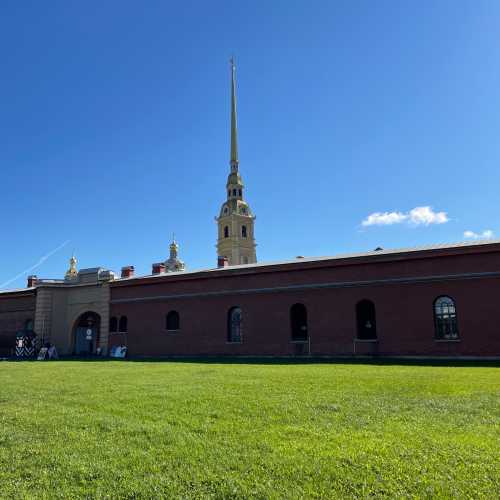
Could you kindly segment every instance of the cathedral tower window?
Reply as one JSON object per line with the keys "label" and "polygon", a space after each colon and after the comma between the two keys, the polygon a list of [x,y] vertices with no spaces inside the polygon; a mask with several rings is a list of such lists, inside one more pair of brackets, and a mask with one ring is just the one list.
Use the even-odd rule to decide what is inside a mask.
{"label": "cathedral tower window", "polygon": [[230,227],[226,226],[224,228],[224,238],[228,238],[229,236],[229,228]]}
{"label": "cathedral tower window", "polygon": [[242,236],[243,238],[247,238],[247,228],[244,224],[242,227]]}

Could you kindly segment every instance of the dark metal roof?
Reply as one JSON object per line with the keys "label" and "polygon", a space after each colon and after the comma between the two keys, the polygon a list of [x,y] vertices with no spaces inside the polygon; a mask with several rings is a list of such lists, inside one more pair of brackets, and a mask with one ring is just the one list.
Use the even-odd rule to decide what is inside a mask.
{"label": "dark metal roof", "polygon": [[234,265],[226,267],[193,270],[178,272],[173,272],[150,275],[134,276],[127,278],[118,278],[113,281],[127,281],[139,279],[174,277],[197,274],[197,273],[220,272],[249,269],[280,265],[299,264],[326,261],[332,261],[346,259],[351,259],[365,257],[379,257],[385,255],[394,255],[410,253],[416,253],[437,250],[443,250],[495,245],[500,243],[500,239],[490,240],[467,241],[455,243],[446,243],[403,248],[375,250],[364,252],[337,254],[332,256],[308,257],[303,257],[279,261],[260,262],[251,264]]}

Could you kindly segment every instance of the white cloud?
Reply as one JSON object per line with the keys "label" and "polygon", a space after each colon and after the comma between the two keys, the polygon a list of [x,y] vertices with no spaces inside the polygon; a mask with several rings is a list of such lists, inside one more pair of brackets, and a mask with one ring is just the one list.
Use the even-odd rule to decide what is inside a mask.
{"label": "white cloud", "polygon": [[476,239],[474,240],[483,239],[490,239],[494,238],[494,232],[491,230],[485,230],[481,233],[477,233],[470,230],[468,230],[464,232],[464,238],[469,239]]}
{"label": "white cloud", "polygon": [[407,219],[407,215],[400,212],[376,212],[369,215],[366,219],[362,221],[362,226],[381,225],[390,225],[400,223]]}
{"label": "white cloud", "polygon": [[409,213],[409,219],[412,224],[419,225],[442,224],[448,222],[449,218],[445,212],[434,212],[432,207],[426,206],[418,207],[412,209]]}
{"label": "white cloud", "polygon": [[445,212],[436,212],[429,206],[423,206],[419,207],[416,207],[406,213],[400,212],[375,212],[367,216],[361,223],[364,227],[376,225],[388,225],[404,223],[405,222],[412,225],[423,225],[427,226],[431,224],[442,224],[447,222],[450,220]]}

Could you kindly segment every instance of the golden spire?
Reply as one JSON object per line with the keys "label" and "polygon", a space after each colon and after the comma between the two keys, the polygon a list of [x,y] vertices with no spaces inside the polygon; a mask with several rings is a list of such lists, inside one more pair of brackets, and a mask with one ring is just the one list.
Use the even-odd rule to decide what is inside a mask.
{"label": "golden spire", "polygon": [[76,268],[77,260],[74,254],[74,252],[72,256],[70,259],[70,266],[68,270],[65,275],[65,279],[72,279],[76,277],[78,273],[77,269]]}
{"label": "golden spire", "polygon": [[237,131],[236,99],[235,66],[234,58],[233,57],[230,59],[231,71],[231,78],[232,76],[231,85],[231,145],[230,164],[233,170],[237,170],[238,164],[239,163],[238,156]]}

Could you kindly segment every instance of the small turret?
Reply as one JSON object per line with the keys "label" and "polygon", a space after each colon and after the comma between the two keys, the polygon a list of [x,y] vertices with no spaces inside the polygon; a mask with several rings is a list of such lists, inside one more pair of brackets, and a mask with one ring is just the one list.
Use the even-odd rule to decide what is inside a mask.
{"label": "small turret", "polygon": [[177,272],[185,270],[185,263],[181,260],[178,257],[179,246],[175,240],[175,235],[173,235],[172,241],[170,245],[170,254],[169,259],[165,261],[165,272]]}
{"label": "small turret", "polygon": [[72,280],[76,279],[78,275],[78,271],[76,267],[77,261],[76,256],[75,258],[74,253],[70,259],[70,266],[65,275],[65,280]]}

